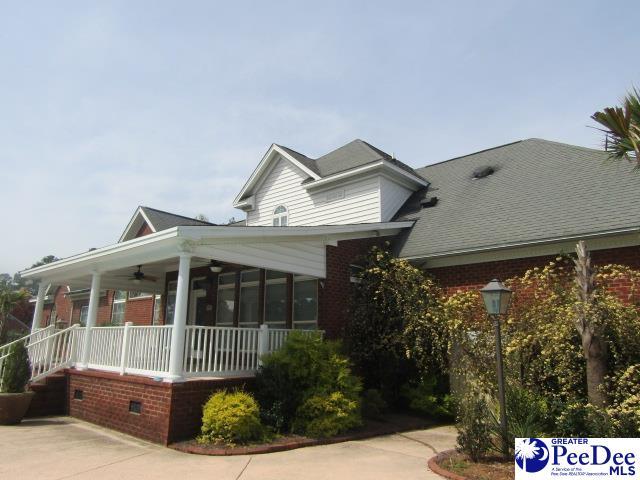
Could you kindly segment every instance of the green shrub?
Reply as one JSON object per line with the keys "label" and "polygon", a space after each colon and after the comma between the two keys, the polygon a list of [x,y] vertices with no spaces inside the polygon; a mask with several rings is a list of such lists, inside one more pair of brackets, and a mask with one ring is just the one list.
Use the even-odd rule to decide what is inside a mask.
{"label": "green shrub", "polygon": [[298,408],[293,426],[295,432],[318,438],[333,436],[356,427],[362,424],[358,401],[346,397],[342,392],[334,392],[330,393],[311,396]]}
{"label": "green shrub", "polygon": [[407,384],[402,387],[400,392],[402,397],[406,402],[408,407],[412,410],[423,415],[433,418],[450,419],[454,417],[453,404],[451,395],[447,394],[436,394],[437,380],[435,376],[430,376],[415,384]]}
{"label": "green shrub", "polygon": [[612,427],[610,419],[606,412],[590,404],[577,402],[575,403],[569,403],[564,406],[560,414],[556,419],[555,432],[555,436],[570,437],[606,437],[611,436],[612,431]]}
{"label": "green shrub", "polygon": [[0,384],[2,393],[21,393],[25,391],[27,385],[31,375],[31,369],[27,350],[23,342],[18,342],[11,346],[9,350],[9,356],[5,359]]}
{"label": "green shrub", "polygon": [[378,389],[366,389],[362,395],[362,404],[361,409],[363,417],[374,419],[379,419],[387,409],[387,404],[380,393]]}
{"label": "green shrub", "polygon": [[492,434],[494,429],[486,399],[484,395],[472,390],[468,390],[460,400],[459,405],[456,425],[458,432],[457,441],[459,450],[469,456],[473,461],[477,461],[486,454],[492,448]]}
{"label": "green shrub", "polygon": [[263,421],[279,431],[290,431],[302,404],[313,396],[329,396],[337,392],[341,394],[345,399],[358,403],[361,387],[359,379],[352,374],[348,359],[339,353],[340,343],[323,341],[320,335],[311,335],[299,332],[292,332],[281,349],[265,357],[256,378],[256,397],[263,412]]}
{"label": "green shrub", "polygon": [[443,334],[439,323],[434,319],[438,318],[440,291],[424,272],[404,260],[395,258],[388,249],[374,247],[363,260],[363,268],[359,275],[359,282],[353,285],[349,308],[349,319],[345,331],[345,343],[347,352],[355,367],[355,372],[363,378],[365,387],[378,389],[387,403],[395,406],[400,399],[398,395],[401,386],[416,377],[419,369],[426,370],[436,368],[441,371],[445,364],[446,347],[435,346],[434,337]]}
{"label": "green shrub", "polygon": [[231,445],[262,440],[265,436],[265,429],[260,421],[260,414],[258,404],[250,394],[240,391],[232,392],[220,391],[213,394],[203,407],[201,434],[197,440],[202,443],[223,443]]}
{"label": "green shrub", "polygon": [[613,379],[612,405],[606,410],[611,420],[613,434],[617,437],[631,437],[635,438],[640,436],[640,364],[633,364],[628,367]]}

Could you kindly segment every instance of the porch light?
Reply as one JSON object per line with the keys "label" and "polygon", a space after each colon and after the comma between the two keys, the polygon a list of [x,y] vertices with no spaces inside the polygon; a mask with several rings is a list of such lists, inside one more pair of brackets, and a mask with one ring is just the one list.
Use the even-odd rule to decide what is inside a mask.
{"label": "porch light", "polygon": [[219,273],[221,272],[223,268],[222,265],[214,260],[211,260],[209,268],[212,273]]}
{"label": "porch light", "polygon": [[487,312],[490,316],[501,315],[505,315],[508,309],[511,299],[512,291],[506,287],[499,280],[495,279],[486,285],[480,290]]}

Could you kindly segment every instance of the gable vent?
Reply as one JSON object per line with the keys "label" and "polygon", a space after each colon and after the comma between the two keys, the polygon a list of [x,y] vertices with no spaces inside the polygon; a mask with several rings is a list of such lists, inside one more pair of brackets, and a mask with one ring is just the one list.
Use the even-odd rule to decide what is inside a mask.
{"label": "gable vent", "polygon": [[484,166],[477,169],[473,172],[473,179],[478,179],[485,178],[495,173],[495,168],[491,166]]}

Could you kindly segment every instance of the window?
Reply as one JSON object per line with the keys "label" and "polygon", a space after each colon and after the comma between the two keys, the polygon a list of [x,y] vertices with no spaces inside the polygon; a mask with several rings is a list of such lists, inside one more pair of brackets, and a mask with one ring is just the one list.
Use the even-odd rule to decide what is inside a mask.
{"label": "window", "polygon": [[315,330],[317,327],[318,293],[318,280],[311,277],[299,276],[294,276],[293,296],[293,329]]}
{"label": "window", "polygon": [[87,322],[88,314],[88,309],[89,309],[88,305],[85,305],[81,307],[80,312],[80,316],[79,321],[81,326],[86,326]]}
{"label": "window", "polygon": [[235,303],[235,285],[236,273],[227,273],[218,275],[217,309],[216,316],[216,325],[221,326],[233,326]]}
{"label": "window", "polygon": [[124,318],[127,293],[126,291],[116,291],[114,295],[113,302],[111,320],[112,325],[124,325]]}
{"label": "window", "polygon": [[267,271],[265,285],[265,323],[274,328],[286,328],[287,303],[287,295],[286,274],[278,271]]}
{"label": "window", "polygon": [[162,309],[162,299],[161,295],[155,295],[154,300],[154,304],[153,317],[152,324],[155,325],[160,325]]}
{"label": "window", "polygon": [[131,299],[141,298],[153,296],[152,295],[151,293],[133,291],[128,293],[128,298]]}
{"label": "window", "polygon": [[239,327],[257,327],[259,324],[258,316],[259,298],[259,290],[260,270],[249,270],[241,272],[239,316]]}
{"label": "window", "polygon": [[288,211],[286,207],[281,205],[274,210],[273,217],[273,226],[288,226]]}
{"label": "window", "polygon": [[173,324],[173,318],[174,320],[176,297],[177,285],[177,281],[172,281],[168,283],[167,288],[166,308],[165,313],[165,325]]}

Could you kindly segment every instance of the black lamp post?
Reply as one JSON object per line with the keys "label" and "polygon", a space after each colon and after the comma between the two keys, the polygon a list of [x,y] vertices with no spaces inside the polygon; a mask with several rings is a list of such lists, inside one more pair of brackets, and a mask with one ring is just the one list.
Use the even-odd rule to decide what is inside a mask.
{"label": "black lamp post", "polygon": [[503,453],[506,459],[509,451],[507,423],[503,366],[501,342],[501,335],[500,316],[504,316],[507,312],[511,299],[512,291],[504,286],[499,280],[494,279],[480,290],[488,315],[494,320],[496,339],[496,352],[499,400],[500,406],[500,417]]}

